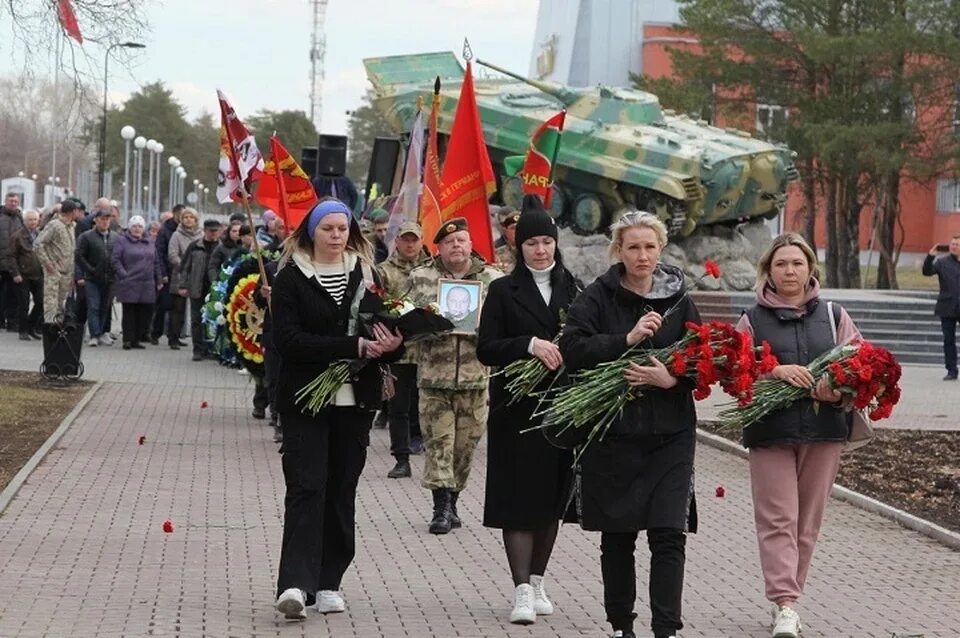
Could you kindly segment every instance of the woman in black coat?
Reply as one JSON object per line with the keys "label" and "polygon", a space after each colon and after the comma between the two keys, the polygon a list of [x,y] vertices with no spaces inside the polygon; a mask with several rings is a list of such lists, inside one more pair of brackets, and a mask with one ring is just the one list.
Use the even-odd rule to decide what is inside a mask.
{"label": "woman in black coat", "polygon": [[[694,382],[673,377],[662,362],[653,361],[650,366],[631,365],[624,373],[629,386],[644,385],[641,396],[629,402],[602,440],[591,442],[581,457],[577,512],[583,529],[601,531],[601,566],[606,616],[617,636],[634,637],[633,628],[636,585],[634,550],[639,530],[646,530],[651,553],[649,594],[655,638],[672,638],[681,627],[681,606],[685,553],[685,532],[697,531],[693,484],[696,416],[692,394]],[[641,349],[667,347],[683,337],[686,321],[700,322],[696,308],[686,294],[682,271],[657,261],[667,240],[666,228],[653,214],[629,213],[614,225],[610,251],[616,263],[582,293],[571,307],[559,346],[570,373],[618,358],[634,345]]]}
{"label": "woman in black coat", "polygon": [[[277,403],[283,435],[281,450],[286,489],[283,536],[278,581],[276,609],[291,621],[306,618],[305,607],[316,601],[320,613],[343,612],[346,606],[339,592],[341,580],[355,553],[355,501],[357,485],[365,462],[373,411],[381,404],[382,374],[380,364],[396,360],[403,352],[402,339],[377,323],[368,337],[358,315],[361,303],[369,309],[382,302],[371,290],[377,283],[369,248],[345,204],[327,197],[312,209],[290,239],[271,291],[274,341],[283,361],[278,380]],[[337,360],[371,360],[338,391],[331,404],[312,414],[303,412],[294,395]]]}
{"label": "woman in black coat", "polygon": [[[557,534],[563,502],[565,479],[572,461],[570,454],[549,444],[539,431],[520,434],[524,430],[539,425],[539,419],[532,416],[538,402],[535,397],[528,397],[508,406],[511,396],[504,387],[508,380],[501,373],[490,379],[490,411],[487,424],[488,448],[484,525],[501,529],[514,584],[514,607],[510,619],[512,623],[525,624],[533,622],[538,614],[547,616],[554,610],[544,590],[543,578]],[[563,265],[557,246],[557,227],[534,195],[526,201],[516,229],[517,265],[511,275],[492,282],[483,306],[479,329],[477,355],[483,364],[502,368],[517,360],[538,357],[550,370],[556,370],[563,364],[559,349],[553,340],[561,329],[562,317],[579,291],[576,280]]]}

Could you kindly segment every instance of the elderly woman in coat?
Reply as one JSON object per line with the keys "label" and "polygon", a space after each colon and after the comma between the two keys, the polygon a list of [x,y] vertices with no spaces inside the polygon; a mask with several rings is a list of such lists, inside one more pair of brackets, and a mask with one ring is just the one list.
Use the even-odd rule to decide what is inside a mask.
{"label": "elderly woman in coat", "polygon": [[144,219],[140,216],[134,216],[130,219],[127,231],[117,240],[112,256],[112,264],[115,275],[115,292],[117,301],[122,304],[122,322],[123,350],[143,349],[142,340],[147,340],[151,316],[157,293],[162,285],[162,275],[158,258],[152,241],[146,236]]}

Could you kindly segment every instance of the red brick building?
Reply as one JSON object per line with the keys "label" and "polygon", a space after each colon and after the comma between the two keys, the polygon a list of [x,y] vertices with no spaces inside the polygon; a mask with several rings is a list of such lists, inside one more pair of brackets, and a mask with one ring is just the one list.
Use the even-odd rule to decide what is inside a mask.
{"label": "red brick building", "polygon": [[[909,253],[926,253],[934,244],[946,242],[951,236],[960,232],[960,175],[920,184],[910,179],[903,179],[901,185],[902,231],[897,230],[897,239],[905,238],[903,246],[904,258]],[[674,76],[669,48],[683,48],[696,53],[700,47],[695,35],[676,31],[674,25],[663,23],[643,23],[642,71],[646,76],[654,78]],[[752,113],[732,124],[744,129],[761,131],[773,121],[790,116],[779,106],[759,104],[753,106]],[[784,224],[784,230],[800,230],[804,222],[798,215],[802,202],[798,184],[794,184],[787,203]],[[873,220],[872,209],[867,205],[861,213],[860,237],[861,249],[866,250],[870,243]],[[954,130],[960,136],[960,104],[945,105],[954,115]],[[817,242],[821,247],[825,244],[825,229],[822,219],[817,220]],[[957,84],[957,100],[960,101],[960,83]],[[908,259],[901,259],[903,265],[911,264]]]}

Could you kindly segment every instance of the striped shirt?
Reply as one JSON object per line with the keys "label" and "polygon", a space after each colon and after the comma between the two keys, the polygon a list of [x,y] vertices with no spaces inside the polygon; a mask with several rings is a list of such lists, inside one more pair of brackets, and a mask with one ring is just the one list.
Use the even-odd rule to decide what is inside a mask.
{"label": "striped shirt", "polygon": [[348,279],[344,264],[321,264],[313,263],[316,278],[321,285],[331,296],[338,306],[341,304],[346,292]]}

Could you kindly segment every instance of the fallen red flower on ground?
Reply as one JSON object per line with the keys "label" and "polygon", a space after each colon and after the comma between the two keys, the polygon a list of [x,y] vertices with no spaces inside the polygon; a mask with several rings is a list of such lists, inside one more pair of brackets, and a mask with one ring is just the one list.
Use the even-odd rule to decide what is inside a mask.
{"label": "fallen red flower on ground", "polygon": [[168,519],[163,522],[162,528],[164,532],[168,534],[174,532],[174,526],[172,522]]}
{"label": "fallen red flower on ground", "polygon": [[200,406],[202,410],[208,408],[208,404],[209,405],[207,401],[202,401]]}
{"label": "fallen red flower on ground", "polygon": [[725,495],[725,488],[721,485],[716,487],[715,494],[716,498],[723,498]]}
{"label": "fallen red flower on ground", "polygon": [[146,437],[142,435],[141,435],[138,440],[138,444],[141,445],[142,445],[145,443],[146,439]]}

